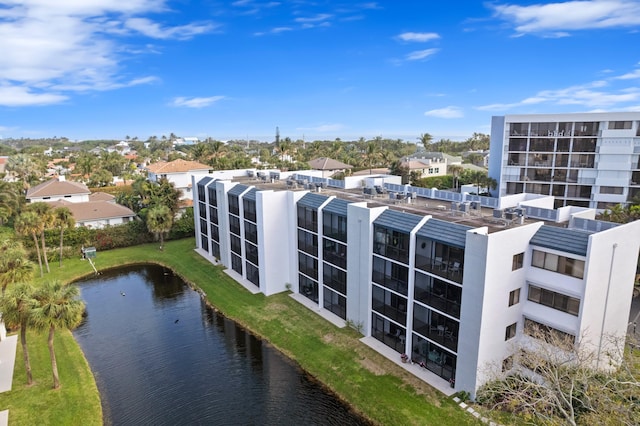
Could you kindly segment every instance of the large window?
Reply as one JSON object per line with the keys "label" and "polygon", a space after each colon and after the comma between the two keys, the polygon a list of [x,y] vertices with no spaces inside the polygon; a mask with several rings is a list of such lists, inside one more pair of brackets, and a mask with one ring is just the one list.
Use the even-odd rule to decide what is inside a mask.
{"label": "large window", "polygon": [[611,129],[631,129],[632,127],[632,121],[610,121],[608,124],[608,128]]}
{"label": "large window", "polygon": [[372,280],[376,283],[402,294],[406,296],[408,291],[408,267],[396,263],[388,260],[383,259],[377,256],[374,256],[373,263]]}
{"label": "large window", "polygon": [[325,262],[323,266],[323,282],[325,286],[328,286],[340,293],[347,295],[347,274],[346,272],[331,265]]}
{"label": "large window", "polygon": [[315,302],[318,302],[318,283],[315,281],[303,275],[299,274],[299,280],[300,294]]}
{"label": "large window", "polygon": [[401,324],[406,325],[407,303],[407,299],[375,285],[372,288],[372,309],[377,312]]}
{"label": "large window", "polygon": [[341,268],[346,269],[347,261],[347,246],[338,242],[324,238],[323,241],[323,260],[327,261]]}
{"label": "large window", "polygon": [[418,301],[456,318],[460,317],[461,296],[462,288],[458,286],[420,272],[415,272],[415,279],[414,298]]}
{"label": "large window", "polygon": [[375,225],[374,228],[374,253],[408,264],[409,256],[409,234],[386,228],[381,226]]}
{"label": "large window", "polygon": [[297,210],[297,222],[299,227],[315,232],[317,232],[317,210],[302,205],[298,205]]}
{"label": "large window", "polygon": [[240,229],[240,221],[238,217],[236,216],[230,215],[229,218],[229,229],[231,233],[239,236],[241,234]]}
{"label": "large window", "polygon": [[330,311],[338,316],[343,319],[346,319],[346,298],[343,296],[325,287],[323,291],[323,304],[324,308]]}
{"label": "large window", "polygon": [[228,194],[228,204],[229,212],[236,215],[239,215],[239,199],[237,195]]}
{"label": "large window", "polygon": [[257,266],[259,266],[258,255],[258,247],[255,245],[247,241],[245,241],[245,255],[246,259],[252,263]]}
{"label": "large window", "polygon": [[217,195],[215,187],[215,184],[211,184],[214,186],[210,186],[207,188],[209,197],[209,204],[212,205],[217,206]]}
{"label": "large window", "polygon": [[316,280],[318,279],[318,260],[312,257],[302,253],[299,253],[298,257],[299,257],[298,267],[300,272]]}
{"label": "large window", "polygon": [[528,300],[537,303],[577,316],[579,313],[580,300],[576,298],[559,293],[530,284],[529,283]]}
{"label": "large window", "polygon": [[582,279],[584,271],[584,261],[570,258],[545,252],[537,250],[533,250],[532,262],[532,266],[552,271]]}
{"label": "large window", "polygon": [[254,223],[247,221],[244,222],[245,232],[245,239],[254,243],[255,244],[257,244],[257,227]]}
{"label": "large window", "polygon": [[298,228],[298,249],[305,252],[310,254],[316,257],[318,256],[318,239],[317,235],[303,230]]}
{"label": "large window", "polygon": [[527,335],[547,341],[547,342],[556,344],[563,343],[569,343],[571,344],[575,342],[575,335],[561,331],[552,327],[527,318],[524,319],[524,331]]}
{"label": "large window", "polygon": [[255,200],[247,199],[243,199],[243,205],[244,209],[243,210],[244,218],[253,222],[256,222],[256,204]]}
{"label": "large window", "polygon": [[323,234],[328,237],[344,242],[348,241],[347,240],[347,218],[330,212],[323,212]]}

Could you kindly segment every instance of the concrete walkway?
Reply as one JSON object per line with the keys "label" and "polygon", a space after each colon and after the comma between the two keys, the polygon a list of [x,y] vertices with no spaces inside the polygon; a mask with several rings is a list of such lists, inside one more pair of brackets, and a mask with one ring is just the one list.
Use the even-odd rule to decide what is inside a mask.
{"label": "concrete walkway", "polygon": [[[11,390],[15,362],[18,337],[17,335],[6,336],[4,340],[0,341],[0,392],[5,392]],[[0,411],[0,426],[4,426],[8,425],[8,417],[9,413],[8,410]]]}
{"label": "concrete walkway", "polygon": [[365,337],[360,339],[363,343],[372,348],[407,371],[433,387],[447,396],[451,396],[456,392],[454,388],[451,388],[450,384],[448,381],[415,363],[402,363],[399,353],[395,351],[373,337]]}

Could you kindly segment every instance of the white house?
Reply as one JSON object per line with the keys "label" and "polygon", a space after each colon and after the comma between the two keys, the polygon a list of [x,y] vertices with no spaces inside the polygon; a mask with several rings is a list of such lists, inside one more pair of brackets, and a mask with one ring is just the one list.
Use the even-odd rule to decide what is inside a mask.
{"label": "white house", "polygon": [[51,202],[61,200],[66,200],[73,203],[80,202],[85,202],[89,201],[89,196],[91,192],[85,184],[79,182],[67,181],[63,175],[44,182],[27,190],[26,198],[27,202],[40,202],[38,201]]}
{"label": "white house", "polygon": [[107,225],[118,225],[135,219],[136,213],[124,206],[116,204],[112,195],[100,192],[91,194],[89,189],[83,183],[68,181],[62,176],[50,180],[31,188],[27,192],[27,202],[49,202],[54,208],[62,206],[69,208],[76,222],[76,226],[84,226],[94,228],[101,228]]}
{"label": "white house", "polygon": [[192,196],[191,186],[193,176],[198,180],[202,177],[207,175],[211,170],[210,166],[194,161],[190,161],[179,159],[169,162],[162,161],[151,164],[146,167],[148,174],[148,180],[152,182],[157,182],[164,177],[170,182],[174,184],[175,188],[182,191],[182,199],[191,200]]}
{"label": "white house", "polygon": [[344,182],[299,174],[294,177],[322,184],[322,192],[294,189],[279,181],[220,180],[209,175],[193,182],[197,250],[204,258],[227,267],[227,273],[253,293],[272,294],[290,289],[294,298],[337,325],[344,326],[347,320],[362,327],[363,342],[396,361],[405,353],[416,363],[405,368],[447,393],[463,390],[474,394],[488,378],[486,374],[490,365],[509,365],[514,353],[514,342],[530,340],[531,326],[582,341],[605,356],[612,348],[607,336],[625,336],[640,242],[640,221],[622,225],[596,221],[594,209],[569,207],[553,210],[553,198],[523,194],[497,199],[383,182],[386,192],[412,196],[365,199],[360,189],[344,189]]}

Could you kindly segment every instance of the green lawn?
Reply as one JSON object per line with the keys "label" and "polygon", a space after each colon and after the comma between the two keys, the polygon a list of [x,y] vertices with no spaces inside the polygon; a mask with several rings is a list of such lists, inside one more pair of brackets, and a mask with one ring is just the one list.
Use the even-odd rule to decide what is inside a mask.
{"label": "green lawn", "polygon": [[[304,369],[353,406],[356,411],[379,425],[421,425],[428,424],[451,425],[480,424],[478,420],[463,411],[447,398],[359,341],[360,336],[352,329],[339,329],[291,299],[286,293],[267,297],[251,294],[227,276],[220,267],[213,266],[194,252],[195,244],[193,238],[166,243],[164,252],[158,251],[158,244],[139,246],[99,253],[95,262],[99,270],[134,263],[155,262],[171,268],[189,283],[204,290],[210,303],[222,313],[268,341],[298,363]],[[65,424],[59,412],[77,408],[76,414],[69,414],[69,418],[96,419],[101,416],[99,406],[95,402],[95,391],[87,392],[88,402],[83,394],[68,392],[67,402],[41,404],[40,399],[49,391],[45,385],[39,393],[25,397],[31,390],[16,385],[25,381],[20,353],[16,360],[13,391],[0,395],[0,409],[9,407],[12,425],[20,413],[24,413],[17,424],[33,422],[37,418],[40,423]],[[43,279],[59,279],[66,282],[94,273],[89,264],[78,257],[74,259],[65,260],[61,269],[57,264],[51,264],[51,272]],[[95,390],[94,380],[83,380],[90,373],[83,358],[79,361],[65,360],[65,373],[60,365],[63,389],[57,393],[66,393],[74,381],[90,382]],[[69,335],[59,337],[60,343],[65,342],[70,354],[80,352]],[[80,410],[90,405],[94,411],[91,416],[78,417]],[[78,378],[66,374],[70,364],[77,365],[82,371],[74,371]],[[38,370],[47,371],[48,359],[37,362]],[[52,407],[44,410],[43,405]],[[39,376],[38,383],[44,382]],[[42,346],[46,350],[46,342]]]}

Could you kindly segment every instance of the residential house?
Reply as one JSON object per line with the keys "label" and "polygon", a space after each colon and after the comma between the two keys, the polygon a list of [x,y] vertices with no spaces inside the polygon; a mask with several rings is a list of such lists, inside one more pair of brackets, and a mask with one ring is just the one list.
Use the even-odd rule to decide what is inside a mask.
{"label": "residential house", "polygon": [[191,161],[179,159],[169,162],[161,161],[145,166],[148,173],[148,180],[152,182],[157,182],[164,177],[170,182],[174,184],[175,188],[182,191],[182,199],[191,200],[192,196],[191,187],[192,177],[200,178],[207,175],[211,170],[210,166],[195,161]]}
{"label": "residential house", "polygon": [[307,162],[312,170],[317,170],[322,171],[322,177],[330,177],[337,173],[343,173],[353,168],[353,166],[349,165],[333,159],[324,157],[320,157]]}

